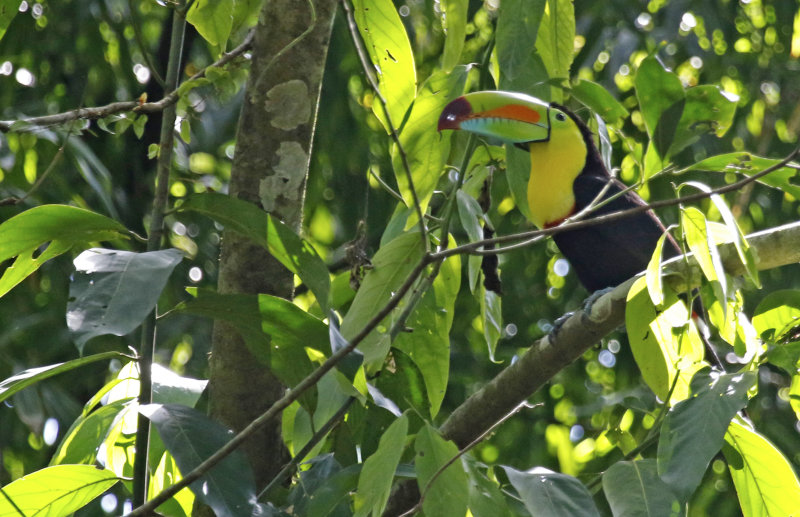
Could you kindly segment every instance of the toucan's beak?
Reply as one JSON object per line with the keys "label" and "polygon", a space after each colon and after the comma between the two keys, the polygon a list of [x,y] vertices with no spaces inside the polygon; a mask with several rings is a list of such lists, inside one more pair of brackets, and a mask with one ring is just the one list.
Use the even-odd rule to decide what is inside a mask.
{"label": "toucan's beak", "polygon": [[465,130],[501,142],[513,144],[547,141],[550,137],[549,104],[537,98],[523,94],[503,91],[484,91],[467,94],[452,101],[443,109],[438,122],[438,130]]}

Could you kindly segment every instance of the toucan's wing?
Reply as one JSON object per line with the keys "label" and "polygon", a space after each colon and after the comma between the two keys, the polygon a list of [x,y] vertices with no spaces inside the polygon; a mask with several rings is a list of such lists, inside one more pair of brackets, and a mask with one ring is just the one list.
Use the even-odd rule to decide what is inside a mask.
{"label": "toucan's wing", "polygon": [[[588,290],[592,291],[615,286],[646,268],[658,240],[665,230],[664,226],[652,211],[647,211],[599,225],[556,234],[554,239],[560,250],[570,262],[581,282]],[[576,178],[573,186],[576,202],[576,211],[580,211],[594,201],[607,182],[612,181],[603,199],[616,195],[618,196],[593,212],[587,218],[615,212],[644,204],[643,200],[633,192],[622,193],[626,187],[621,182],[602,175],[582,174]],[[665,247],[665,256],[677,255],[679,249],[673,239]]]}

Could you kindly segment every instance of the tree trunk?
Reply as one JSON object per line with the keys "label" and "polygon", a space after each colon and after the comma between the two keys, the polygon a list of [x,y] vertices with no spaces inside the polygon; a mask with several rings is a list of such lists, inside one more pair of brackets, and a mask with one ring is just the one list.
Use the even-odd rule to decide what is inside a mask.
{"label": "tree trunk", "polygon": [[[240,119],[229,195],[254,203],[282,220],[295,230],[299,230],[302,216],[305,187],[323,73],[335,8],[335,0],[313,0],[314,14],[309,1],[287,0],[267,0],[261,11],[254,39],[251,69]],[[284,388],[262,363],[258,362],[248,350],[243,340],[233,328],[221,322],[215,322],[210,363],[210,415],[238,432],[282,395]],[[226,229],[223,234],[218,287],[220,293],[265,293],[290,299],[293,293],[293,276],[263,249],[235,232]],[[276,420],[245,444],[245,452],[253,466],[257,487],[264,487],[278,471],[287,458],[280,436],[280,421]]]}

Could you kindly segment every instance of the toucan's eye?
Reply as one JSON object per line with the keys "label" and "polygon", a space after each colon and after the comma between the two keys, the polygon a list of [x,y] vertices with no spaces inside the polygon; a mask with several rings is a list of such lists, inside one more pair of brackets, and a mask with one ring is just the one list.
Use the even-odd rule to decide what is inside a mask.
{"label": "toucan's eye", "polygon": [[558,112],[555,115],[556,120],[561,121],[565,121],[566,119],[566,117],[564,113]]}

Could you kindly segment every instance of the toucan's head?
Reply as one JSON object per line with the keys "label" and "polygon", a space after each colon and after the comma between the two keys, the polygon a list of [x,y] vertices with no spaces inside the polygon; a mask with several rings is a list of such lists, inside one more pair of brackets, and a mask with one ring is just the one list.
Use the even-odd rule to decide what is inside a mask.
{"label": "toucan's head", "polygon": [[546,142],[562,131],[575,131],[575,122],[563,109],[526,94],[503,91],[483,91],[466,94],[450,102],[441,113],[438,124],[438,131],[446,129],[468,131],[488,138],[492,140],[527,148],[527,144],[537,142]]}

